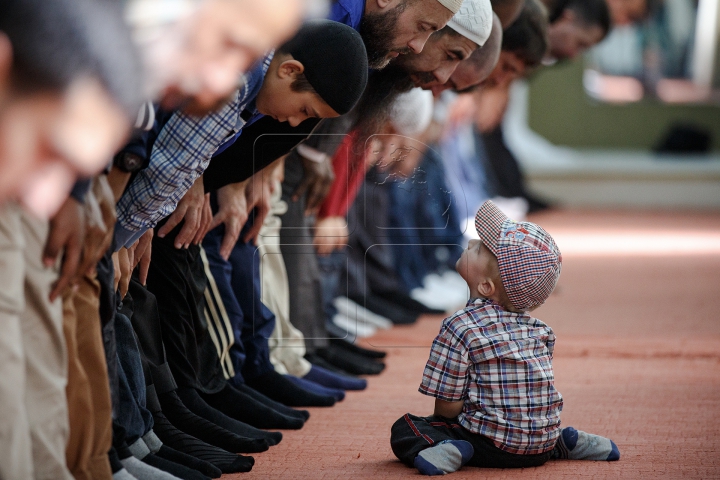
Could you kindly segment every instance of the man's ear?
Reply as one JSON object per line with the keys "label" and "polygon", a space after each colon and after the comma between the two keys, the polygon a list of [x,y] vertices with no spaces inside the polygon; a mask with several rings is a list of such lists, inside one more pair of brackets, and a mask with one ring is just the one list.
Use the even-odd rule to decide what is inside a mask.
{"label": "man's ear", "polygon": [[300,62],[294,59],[290,59],[281,63],[278,69],[278,76],[281,78],[291,78],[294,80],[296,77],[304,72],[304,65]]}
{"label": "man's ear", "polygon": [[12,68],[13,58],[13,52],[11,43],[6,34],[0,31],[0,92],[4,91],[8,88],[10,76]]}
{"label": "man's ear", "polygon": [[477,287],[477,291],[482,297],[489,298],[495,293],[496,287],[492,279],[488,277],[484,277]]}
{"label": "man's ear", "polygon": [[371,0],[377,4],[378,10],[383,10],[389,7],[396,0]]}

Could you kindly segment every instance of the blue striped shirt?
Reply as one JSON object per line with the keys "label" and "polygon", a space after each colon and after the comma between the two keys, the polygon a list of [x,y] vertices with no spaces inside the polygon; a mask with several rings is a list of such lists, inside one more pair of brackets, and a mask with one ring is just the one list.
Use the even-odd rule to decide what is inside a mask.
{"label": "blue striped shirt", "polygon": [[[273,56],[272,51],[261,63],[244,76],[244,86],[237,90],[234,100],[216,111],[203,117],[187,115],[181,112],[174,113],[160,131],[153,145],[148,167],[140,171],[126,190],[117,205],[118,222],[115,235],[118,247],[129,246],[147,230],[172,213],[181,199],[207,167],[212,157],[221,145],[233,140],[247,123],[242,117],[250,113],[252,122],[262,116],[256,111],[254,101],[259,92]],[[246,109],[252,110],[243,115]]]}

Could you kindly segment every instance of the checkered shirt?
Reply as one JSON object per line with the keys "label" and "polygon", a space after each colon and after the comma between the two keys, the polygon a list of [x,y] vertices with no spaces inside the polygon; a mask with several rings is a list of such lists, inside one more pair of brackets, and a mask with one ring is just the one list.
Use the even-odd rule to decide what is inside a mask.
{"label": "checkered shirt", "polygon": [[153,147],[148,167],[139,172],[122,196],[117,206],[118,222],[123,229],[134,233],[151,228],[174,211],[178,203],[200,175],[204,172],[217,148],[241,130],[245,122],[240,115],[256,98],[273,57],[272,52],[264,58],[263,62],[244,76],[244,85],[237,91],[235,99],[217,111],[202,117],[190,116],[177,111],[161,129]]}
{"label": "checkered shirt", "polygon": [[451,402],[464,400],[463,409],[458,418],[459,423],[470,431],[490,438],[498,448],[513,454],[537,454],[552,450],[560,432],[560,414],[563,404],[561,394],[554,388],[554,376],[551,362],[555,341],[553,330],[541,321],[528,315],[509,312],[490,300],[476,299],[469,301],[466,308],[445,319],[433,343],[419,389],[421,393]]}

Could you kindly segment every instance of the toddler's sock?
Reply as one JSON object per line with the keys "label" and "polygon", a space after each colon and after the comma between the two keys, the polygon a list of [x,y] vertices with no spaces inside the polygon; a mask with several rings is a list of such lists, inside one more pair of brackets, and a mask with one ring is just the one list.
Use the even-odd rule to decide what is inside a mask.
{"label": "toddler's sock", "polygon": [[434,446],[421,451],[414,461],[414,465],[421,474],[428,475],[442,475],[457,471],[471,459],[474,453],[474,449],[469,442],[462,440],[446,440]]}
{"label": "toddler's sock", "polygon": [[577,430],[572,427],[564,427],[553,451],[553,458],[577,460],[612,461],[617,461],[621,457],[618,448],[614,442],[607,438]]}
{"label": "toddler's sock", "polygon": [[202,398],[212,407],[230,417],[260,429],[300,429],[304,425],[305,419],[298,415],[288,416],[238,390],[234,389],[228,384],[220,392],[212,394],[201,394]]}
{"label": "toddler's sock", "polygon": [[309,419],[310,413],[306,410],[299,410],[286,406],[283,404],[271,399],[252,388],[244,384],[232,384],[231,388],[239,391],[253,398],[259,402],[270,407],[279,412],[287,416],[300,418],[305,421]]}
{"label": "toddler's sock", "polygon": [[348,377],[335,373],[317,365],[313,365],[308,373],[302,378],[316,383],[326,387],[344,390],[364,390],[367,386],[367,381],[364,379],[360,379]]}
{"label": "toddler's sock", "polygon": [[144,480],[181,480],[175,476],[144,463],[136,458],[131,456],[125,459],[121,459],[121,461],[127,471],[136,478]]}
{"label": "toddler's sock", "polygon": [[306,390],[319,395],[325,395],[334,397],[338,401],[342,401],[345,397],[345,393],[343,390],[328,388],[303,378],[300,378],[290,375],[285,376],[295,384]]}

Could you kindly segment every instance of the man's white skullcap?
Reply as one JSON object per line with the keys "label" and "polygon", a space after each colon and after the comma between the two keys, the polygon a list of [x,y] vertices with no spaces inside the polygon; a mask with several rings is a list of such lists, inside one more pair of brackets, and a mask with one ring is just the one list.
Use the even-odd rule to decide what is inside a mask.
{"label": "man's white skullcap", "polygon": [[451,19],[446,25],[480,46],[484,45],[491,33],[493,22],[493,13],[490,0],[464,0],[460,9]]}
{"label": "man's white skullcap", "polygon": [[463,4],[463,0],[439,0],[437,1],[448,9],[454,14],[457,14],[460,9],[462,4]]}
{"label": "man's white skullcap", "polygon": [[434,101],[431,91],[422,90],[421,88],[415,88],[407,92],[402,94],[397,97],[394,102],[390,114],[390,122],[398,134],[410,137],[423,133],[428,127],[432,118],[433,106]]}

